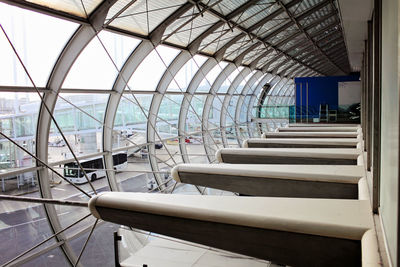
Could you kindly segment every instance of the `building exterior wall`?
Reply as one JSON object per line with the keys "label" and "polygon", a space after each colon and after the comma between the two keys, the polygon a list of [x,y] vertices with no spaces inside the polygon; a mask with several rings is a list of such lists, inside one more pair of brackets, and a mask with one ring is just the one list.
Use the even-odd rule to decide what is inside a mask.
{"label": "building exterior wall", "polygon": [[393,266],[398,266],[397,252],[398,248],[398,224],[399,170],[399,77],[398,73],[399,69],[398,54],[399,37],[398,16],[399,16],[398,9],[399,4],[397,0],[387,0],[382,2],[382,100],[381,157],[381,178],[380,201],[380,211],[390,256]]}

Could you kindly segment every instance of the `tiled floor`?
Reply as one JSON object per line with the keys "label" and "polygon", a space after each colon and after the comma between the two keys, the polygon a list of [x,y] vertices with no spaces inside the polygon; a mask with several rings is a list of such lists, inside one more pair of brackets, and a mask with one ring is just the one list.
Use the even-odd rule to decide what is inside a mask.
{"label": "tiled floor", "polygon": [[[135,247],[135,251],[128,252],[133,246],[128,246],[120,245],[120,250],[126,258],[121,261],[121,266],[128,267],[150,266],[155,267],[159,266],[166,267],[223,267],[227,266],[232,267],[277,267],[280,265],[271,264],[270,262],[242,255],[215,249],[183,241],[176,239],[160,237],[151,237],[142,248]],[[129,244],[135,243],[138,244],[138,240],[131,240],[139,237],[135,234],[131,235],[128,231],[122,231],[122,243]]]}

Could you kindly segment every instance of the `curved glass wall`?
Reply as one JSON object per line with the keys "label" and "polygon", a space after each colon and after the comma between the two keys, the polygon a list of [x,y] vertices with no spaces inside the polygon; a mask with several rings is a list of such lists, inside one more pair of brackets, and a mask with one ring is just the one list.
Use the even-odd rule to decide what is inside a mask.
{"label": "curved glass wall", "polygon": [[[157,38],[157,31],[164,28],[163,21],[175,13],[185,1],[148,1],[147,13],[143,11],[147,1],[119,1],[108,10],[104,23],[125,31],[93,29],[94,25],[80,24],[76,17],[85,18],[98,7],[104,8],[98,0],[69,4],[64,1],[31,1],[40,3],[45,2],[51,7],[73,13],[75,17],[65,20],[0,3],[0,23],[10,38],[11,46],[4,34],[0,34],[0,69],[4,75],[0,75],[0,174],[3,195],[21,195],[33,198],[48,198],[86,203],[92,195],[104,191],[149,192],[191,194],[233,194],[229,192],[174,183],[170,176],[170,168],[181,163],[216,163],[215,152],[221,147],[239,147],[244,139],[259,135],[254,108],[263,89],[276,75],[262,73],[254,68],[235,65],[232,61],[252,44],[247,36],[241,38],[244,46],[231,46],[225,52],[231,61],[227,61],[160,43],[164,40],[180,45],[198,41],[198,46],[205,51],[221,52],[229,42],[225,38],[237,36],[241,33],[225,24],[217,28],[225,31],[224,38],[216,34],[202,35],[210,22],[216,22],[218,18],[207,13],[204,17],[199,15],[196,8],[187,9],[184,14],[190,15],[171,21]],[[61,266],[73,265],[78,257],[84,266],[113,265],[112,233],[119,229],[118,225],[96,222],[85,207],[16,202],[1,200],[0,205],[0,238],[5,241],[0,247],[2,265],[42,241],[50,239],[37,248],[16,258],[14,263],[27,266],[57,263]],[[277,93],[277,101],[290,105],[293,101],[293,86],[284,86]],[[262,130],[270,131],[285,123],[272,121]],[[234,8],[226,6],[221,12],[229,14]],[[138,38],[149,33],[155,34],[152,38]],[[54,232],[63,232],[55,237]],[[18,55],[26,68],[19,62]]]}

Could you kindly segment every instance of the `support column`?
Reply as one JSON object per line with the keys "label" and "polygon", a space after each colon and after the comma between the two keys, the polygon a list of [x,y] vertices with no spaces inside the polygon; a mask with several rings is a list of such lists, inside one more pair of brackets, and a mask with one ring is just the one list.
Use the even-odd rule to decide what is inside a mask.
{"label": "support column", "polygon": [[381,142],[381,68],[382,70],[381,61],[381,21],[381,12],[382,4],[381,0],[374,0],[374,20],[373,29],[374,43],[373,60],[374,64],[373,69],[373,125],[372,170],[373,181],[372,198],[373,213],[378,213],[379,204],[380,178]]}
{"label": "support column", "polygon": [[372,97],[373,99],[372,85],[373,87],[372,80],[373,82],[372,75],[372,70],[373,64],[372,60],[373,52],[372,43],[373,45],[372,26],[372,21],[368,21],[368,48],[367,53],[368,60],[367,58],[368,66],[367,64],[368,70],[367,68],[368,73],[367,75],[368,79],[367,84],[368,82],[368,88],[367,86],[368,91],[367,96],[368,94],[368,100],[367,107],[368,105],[367,114],[368,126],[367,133],[368,131],[367,148],[367,170],[369,171],[371,170],[372,154],[372,136],[373,126],[372,122],[373,120],[372,115],[373,105]]}

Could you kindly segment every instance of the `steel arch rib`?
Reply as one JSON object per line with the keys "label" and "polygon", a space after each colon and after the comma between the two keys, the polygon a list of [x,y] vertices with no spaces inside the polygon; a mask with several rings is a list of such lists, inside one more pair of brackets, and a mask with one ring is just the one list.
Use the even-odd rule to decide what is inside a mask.
{"label": "steel arch rib", "polygon": [[[240,121],[240,118],[241,112],[245,98],[252,85],[263,75],[261,71],[255,71],[254,73],[249,79],[244,86],[242,92],[241,92],[236,106],[235,115],[235,120],[239,125]],[[238,136],[240,135],[238,134],[237,135],[237,140],[240,147],[242,146],[242,144],[241,140]],[[240,127],[237,127],[235,132],[240,133]],[[247,115],[246,118],[247,120]]]}
{"label": "steel arch rib", "polygon": [[116,113],[124,90],[129,80],[140,64],[154,48],[149,41],[142,41],[129,56],[125,62],[114,83],[112,90],[118,93],[114,94],[111,94],[106,107],[104,118],[103,137],[103,151],[107,153],[103,156],[109,185],[111,190],[119,191],[120,189],[117,183],[113,169],[112,146],[113,130]]}
{"label": "steel arch rib", "polygon": [[[80,54],[91,40],[95,37],[96,33],[91,26],[80,26],[67,44],[60,55],[53,69],[46,87],[52,91],[44,94],[44,102],[53,114],[58,97],[58,94],[65,79],[70,69]],[[36,136],[36,156],[47,163],[48,161],[48,140],[50,131],[51,117],[42,103],[39,111],[38,118]],[[42,168],[37,171],[39,185],[42,198],[52,198],[51,190],[49,186],[49,178],[47,168]],[[53,205],[48,205],[44,204],[49,223],[53,233],[60,231],[62,227],[60,223],[55,209]],[[61,246],[61,247],[69,262],[73,265],[77,258],[72,249],[66,241]],[[64,234],[57,236],[58,241],[66,239]],[[35,162],[38,167],[42,164]]]}
{"label": "steel arch rib", "polygon": [[[275,86],[274,87],[270,92],[270,96],[279,96],[279,94],[281,90],[289,81],[290,80],[286,78],[282,78],[282,80]],[[271,98],[268,98],[267,105],[270,105],[271,103]]]}
{"label": "steel arch rib", "polygon": [[[256,86],[253,91],[253,94],[249,102],[247,113],[248,117],[248,121],[252,120],[251,119],[251,108],[254,104],[255,100],[259,97],[262,87],[267,83],[271,85],[271,88],[277,84],[281,79],[279,76],[275,76],[271,79],[265,79],[268,77],[264,77]],[[261,128],[260,130],[257,124],[257,128],[260,135],[261,135]]]}
{"label": "steel arch rib", "polygon": [[[87,17],[88,25],[80,25],[64,48],[54,66],[46,86],[51,92],[43,94],[43,101],[40,107],[38,115],[36,137],[36,156],[46,163],[48,162],[48,141],[50,130],[51,115],[47,110],[53,113],[57,101],[57,97],[63,83],[70,69],[83,50],[102,28],[107,12],[117,0],[102,1],[95,10]],[[40,189],[41,196],[47,198],[52,198],[51,190],[49,184],[48,170],[45,167],[37,171],[38,180]],[[45,211],[51,228],[54,233],[63,229],[60,223],[56,212],[54,206],[44,204]],[[63,242],[61,248],[70,264],[74,265],[77,260],[76,256],[72,249],[67,242]],[[56,240],[61,241],[66,239],[64,233],[56,237]],[[38,167],[42,164],[35,162]]]}
{"label": "steel arch rib", "polygon": [[[205,145],[206,152],[209,158],[212,153],[212,151],[210,151],[209,139],[211,138],[211,133],[210,133],[206,130],[209,129],[208,118],[211,106],[212,106],[214,98],[215,98],[215,94],[221,86],[222,84],[227,78],[233,72],[236,67],[233,63],[229,63],[219,74],[210,88],[209,93],[207,96],[203,110],[202,117],[202,123],[203,141]],[[224,110],[222,110],[222,104],[220,112],[224,112]],[[210,158],[210,162],[211,161],[215,160]],[[220,128],[220,131],[224,130]]]}
{"label": "steel arch rib", "polygon": [[147,142],[149,143],[148,147],[149,161],[150,165],[157,183],[160,186],[163,182],[161,177],[159,173],[159,167],[155,155],[155,135],[157,118],[159,109],[164,95],[170,83],[173,79],[177,73],[183,66],[191,57],[188,51],[183,50],[178,54],[172,62],[166,69],[164,73],[157,86],[156,90],[157,94],[153,95],[150,107],[148,116],[147,131]]}
{"label": "steel arch rib", "polygon": [[[235,78],[232,82],[228,89],[227,94],[224,98],[223,102],[223,106],[221,110],[225,110],[226,112],[221,112],[220,117],[220,124],[223,129],[227,128],[226,127],[226,114],[228,111],[228,109],[229,103],[232,98],[232,96],[235,92],[240,84],[251,71],[249,68],[245,67],[240,72]],[[222,131],[222,137],[223,143],[226,143],[229,147],[227,139],[226,132],[226,131]],[[236,130],[237,126],[237,122],[235,116],[231,114],[235,128]],[[236,135],[237,139],[239,138],[237,133]],[[237,101],[236,106],[238,103]]]}
{"label": "steel arch rib", "polygon": [[[184,96],[181,107],[179,115],[178,126],[178,134],[180,137],[179,148],[180,146],[180,151],[182,155],[183,161],[186,163],[191,162],[188,156],[184,138],[180,136],[183,136],[184,136],[186,120],[188,112],[190,108],[190,104],[193,97],[193,95],[203,79],[212,69],[212,68],[216,66],[217,62],[214,58],[209,58],[198,70],[191,80],[187,89],[187,93]],[[205,151],[207,151],[204,142],[203,144]],[[207,159],[209,160],[208,154]]]}
{"label": "steel arch rib", "polygon": [[[240,118],[240,114],[243,108],[243,104],[246,97],[246,96],[251,89],[252,94],[254,90],[252,90],[255,86],[257,86],[256,82],[264,76],[265,79],[265,77],[269,77],[268,79],[272,77],[272,74],[268,73],[263,74],[261,71],[256,71],[251,77],[243,89],[241,99],[242,99],[240,103],[237,107],[236,114],[237,117]],[[248,106],[246,110],[244,110],[246,113],[246,120],[247,124],[246,126],[248,135],[251,137],[253,136],[251,131],[250,130],[250,126],[251,122],[249,119],[248,110]]]}

